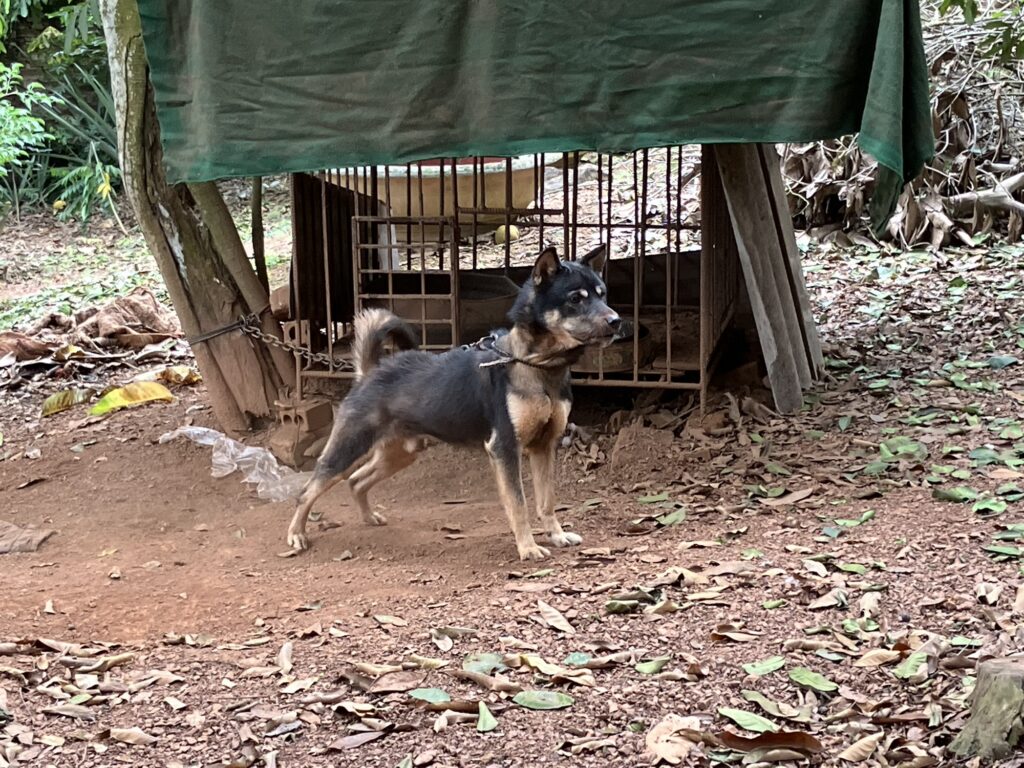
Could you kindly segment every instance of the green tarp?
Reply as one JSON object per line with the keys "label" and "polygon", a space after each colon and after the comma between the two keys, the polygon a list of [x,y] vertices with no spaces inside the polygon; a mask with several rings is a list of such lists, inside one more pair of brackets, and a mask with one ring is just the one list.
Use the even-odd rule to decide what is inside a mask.
{"label": "green tarp", "polygon": [[206,0],[138,0],[170,181],[191,181],[466,155],[502,156],[564,150],[620,151],[681,143],[800,142],[859,132],[860,145],[883,165],[874,216],[891,211],[902,182],[913,177],[932,153],[933,142],[918,0],[517,0]]}

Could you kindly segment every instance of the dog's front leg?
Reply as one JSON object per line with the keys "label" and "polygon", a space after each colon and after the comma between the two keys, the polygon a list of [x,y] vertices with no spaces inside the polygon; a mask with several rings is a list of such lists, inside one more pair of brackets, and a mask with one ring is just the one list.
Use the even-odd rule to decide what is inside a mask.
{"label": "dog's front leg", "polygon": [[556,461],[556,443],[551,441],[550,445],[529,451],[534,488],[537,514],[553,545],[559,547],[573,546],[582,543],[582,537],[575,533],[563,531],[555,513],[555,499],[554,476]]}
{"label": "dog's front leg", "polygon": [[536,543],[533,536],[522,483],[519,447],[513,436],[504,438],[495,432],[485,446],[495,472],[499,494],[513,532],[520,560],[539,560],[549,556],[550,552]]}

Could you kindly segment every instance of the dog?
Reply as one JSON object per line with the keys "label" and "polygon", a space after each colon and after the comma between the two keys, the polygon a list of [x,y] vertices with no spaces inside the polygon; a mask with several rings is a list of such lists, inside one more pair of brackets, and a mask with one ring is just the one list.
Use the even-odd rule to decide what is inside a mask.
{"label": "dog", "polygon": [[[541,251],[507,318],[512,326],[472,345],[437,354],[417,350],[413,328],[384,309],[365,309],[355,318],[353,352],[357,383],[337,408],[331,434],[298,501],[286,540],[293,549],[304,550],[310,545],[305,530],[312,504],[327,490],[345,478],[366,524],[383,525],[386,519],[370,509],[366,494],[377,484],[411,465],[429,437],[452,444],[484,446],[495,473],[500,499],[509,520],[520,560],[540,560],[551,553],[534,540],[521,477],[521,454],[529,456],[535,492],[536,511],[553,547],[580,545],[581,536],[563,530],[555,514],[554,479],[556,448],[565,430],[571,405],[570,368],[590,345],[610,345],[621,327],[621,317],[607,304],[607,289],[601,277],[608,250],[602,245],[576,262],[561,260],[553,247]],[[385,342],[390,338],[399,351],[382,359]]]}

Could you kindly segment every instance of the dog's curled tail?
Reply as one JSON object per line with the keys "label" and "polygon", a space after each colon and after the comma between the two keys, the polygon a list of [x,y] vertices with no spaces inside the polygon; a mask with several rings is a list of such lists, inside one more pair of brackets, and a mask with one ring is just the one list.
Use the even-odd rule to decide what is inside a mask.
{"label": "dog's curled tail", "polygon": [[388,311],[380,308],[369,308],[361,311],[354,319],[354,340],[352,349],[357,381],[365,377],[379,363],[385,342],[390,336],[396,347],[403,350],[414,349],[419,345],[415,333],[411,326],[400,318]]}

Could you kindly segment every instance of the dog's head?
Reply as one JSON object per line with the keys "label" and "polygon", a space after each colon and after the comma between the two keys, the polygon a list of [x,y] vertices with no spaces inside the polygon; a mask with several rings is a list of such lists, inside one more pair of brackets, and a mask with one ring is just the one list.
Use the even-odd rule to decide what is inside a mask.
{"label": "dog's head", "polygon": [[607,257],[607,247],[603,244],[576,262],[561,260],[553,247],[544,248],[535,263],[531,276],[522,287],[509,317],[514,325],[527,328],[534,335],[545,334],[551,336],[559,347],[567,350],[589,345],[609,345],[621,326],[620,316],[607,305],[607,289],[600,274]]}

